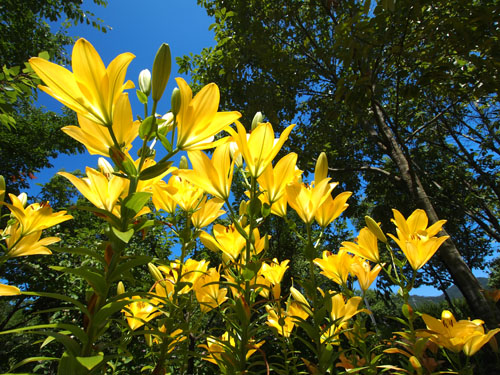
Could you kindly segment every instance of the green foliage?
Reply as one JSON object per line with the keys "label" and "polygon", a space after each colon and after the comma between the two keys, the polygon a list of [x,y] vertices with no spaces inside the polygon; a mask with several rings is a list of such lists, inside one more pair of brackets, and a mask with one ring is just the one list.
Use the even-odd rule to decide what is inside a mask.
{"label": "green foliage", "polygon": [[[498,119],[498,48],[499,32],[495,22],[498,17],[499,1],[424,1],[376,2],[352,0],[342,2],[321,0],[275,2],[271,1],[205,0],[199,2],[216,21],[210,28],[215,34],[216,46],[204,49],[198,54],[177,58],[182,72],[190,73],[199,85],[214,81],[221,86],[222,107],[240,110],[248,124],[257,111],[262,111],[270,122],[282,128],[292,121],[298,123],[289,149],[301,155],[302,169],[311,170],[316,156],[320,151],[326,151],[334,178],[346,189],[359,193],[350,199],[350,213],[357,218],[368,213],[378,221],[391,216],[390,207],[399,207],[404,214],[423,204],[419,192],[423,191],[439,216],[449,219],[445,227],[469,267],[482,268],[500,238],[498,174],[500,170]],[[434,261],[434,272],[427,273],[417,281],[435,285],[441,279],[445,288],[451,281],[442,262]],[[386,231],[393,226],[386,220],[381,227]],[[423,186],[415,189],[415,177]]]}

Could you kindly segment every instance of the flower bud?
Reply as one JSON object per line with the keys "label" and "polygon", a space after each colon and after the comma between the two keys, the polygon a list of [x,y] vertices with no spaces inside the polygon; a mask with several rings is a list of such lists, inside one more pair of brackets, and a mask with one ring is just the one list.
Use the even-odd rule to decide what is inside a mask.
{"label": "flower bud", "polygon": [[238,168],[241,168],[243,164],[243,158],[240,151],[239,152],[238,146],[236,142],[233,141],[229,143],[230,158],[231,157],[234,161],[235,163]]}
{"label": "flower bud", "polygon": [[175,115],[177,115],[178,114],[181,107],[181,96],[180,89],[176,87],[176,88],[173,89],[171,97],[171,112]]}
{"label": "flower bud", "polygon": [[239,210],[239,214],[240,216],[244,216],[246,214],[248,203],[247,201],[242,200],[240,203]]}
{"label": "flower bud", "polygon": [[421,365],[419,360],[414,356],[411,356],[409,360],[412,366],[417,372],[418,374],[422,373],[421,368],[422,370],[422,365]]}
{"label": "flower bud", "polygon": [[3,202],[4,200],[6,190],[6,186],[4,177],[1,174],[0,176],[0,202]]}
{"label": "flower bud", "polygon": [[189,169],[188,161],[187,159],[183,154],[180,159],[179,165],[179,169]]}
{"label": "flower bud", "polygon": [[370,231],[371,233],[377,237],[377,239],[384,243],[387,243],[387,239],[385,235],[381,229],[379,225],[374,219],[369,216],[365,216],[365,222],[367,227]]}
{"label": "flower bud", "polygon": [[27,194],[23,192],[24,193],[21,193],[18,197],[18,198],[21,202],[24,208],[25,206],[26,208],[27,202]]}
{"label": "flower bud", "polygon": [[264,121],[264,117],[262,113],[261,112],[257,112],[254,116],[253,121],[252,119],[251,129],[254,130],[257,126],[258,124],[263,122]]}
{"label": "flower bud", "polygon": [[155,102],[158,102],[162,96],[166,86],[169,79],[171,68],[171,55],[169,45],[165,43],[163,43],[158,50],[153,64],[152,81],[152,97]]}
{"label": "flower bud", "polygon": [[148,97],[151,91],[151,72],[147,69],[143,69],[140,73],[138,78],[140,91],[144,93]]}
{"label": "flower bud", "polygon": [[326,178],[327,178],[328,170],[328,163],[326,154],[323,151],[319,156],[316,162],[314,180],[316,185],[321,181]]}
{"label": "flower bud", "polygon": [[117,286],[117,295],[120,295],[125,293],[125,289],[124,285],[122,281],[120,281]]}
{"label": "flower bud", "polygon": [[101,157],[99,157],[98,162],[98,166],[100,171],[104,174],[105,174],[108,179],[110,179],[112,176],[114,172],[114,170],[112,166],[105,158]]}
{"label": "flower bud", "polygon": [[162,274],[158,268],[153,264],[152,263],[148,263],[148,268],[150,273],[154,279],[155,281],[159,282],[164,280],[164,278]]}

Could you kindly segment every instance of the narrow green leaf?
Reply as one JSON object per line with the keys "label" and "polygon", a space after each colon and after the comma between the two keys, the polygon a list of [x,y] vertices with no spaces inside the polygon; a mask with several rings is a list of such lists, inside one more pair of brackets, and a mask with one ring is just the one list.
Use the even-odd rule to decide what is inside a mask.
{"label": "narrow green leaf", "polygon": [[61,272],[74,275],[79,276],[86,280],[98,295],[105,296],[107,293],[106,281],[105,281],[104,277],[97,273],[91,271],[84,267],[79,268],[77,269],[65,267],[55,266],[50,266],[50,268],[55,270]]}
{"label": "narrow green leaf", "polygon": [[24,295],[27,295],[40,297],[44,297],[56,299],[71,303],[77,307],[81,312],[88,316],[90,316],[90,314],[88,310],[84,304],[73,298],[69,297],[68,296],[56,293],[37,292],[29,291],[24,291],[20,292]]}
{"label": "narrow green leaf", "polygon": [[147,168],[140,173],[139,178],[141,180],[148,180],[156,177],[167,171],[171,166],[174,163],[171,161],[167,162],[165,162],[159,163]]}

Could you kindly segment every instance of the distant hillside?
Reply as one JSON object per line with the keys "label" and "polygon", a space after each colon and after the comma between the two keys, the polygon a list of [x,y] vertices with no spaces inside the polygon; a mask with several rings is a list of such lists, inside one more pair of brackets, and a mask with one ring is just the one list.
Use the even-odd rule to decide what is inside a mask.
{"label": "distant hillside", "polygon": [[[439,296],[429,296],[411,295],[410,300],[416,305],[429,302],[438,303],[446,299],[443,293]],[[464,298],[457,286],[453,285],[446,290],[448,294],[452,300],[458,298]],[[487,289],[488,278],[482,277],[477,278],[483,288]]]}

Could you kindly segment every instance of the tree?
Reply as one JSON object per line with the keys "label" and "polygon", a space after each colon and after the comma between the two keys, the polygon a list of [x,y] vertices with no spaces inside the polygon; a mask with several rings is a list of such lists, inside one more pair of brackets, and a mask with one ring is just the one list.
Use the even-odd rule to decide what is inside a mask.
{"label": "tree", "polygon": [[[299,122],[299,135],[292,140],[291,148],[312,162],[319,151],[327,151],[334,176],[350,190],[363,192],[356,216],[367,209],[378,220],[390,217],[389,207],[399,207],[406,215],[417,206],[425,210],[432,223],[442,218],[448,219],[446,230],[451,236],[438,253],[442,263],[464,295],[475,314],[493,325],[496,319],[469,267],[484,266],[484,257],[491,253],[498,221],[498,151],[498,88],[494,81],[499,78],[497,20],[500,7],[497,0],[467,2],[462,0],[446,1],[383,1],[375,3],[355,1],[318,0],[273,2],[269,1],[204,0],[199,2],[216,21],[213,25],[217,46],[178,60],[184,72],[191,72],[198,83],[216,82],[220,84],[225,107],[241,110],[248,121],[256,111],[263,111],[273,124]],[[443,273],[438,270],[425,276],[423,282],[435,284]]]}
{"label": "tree", "polygon": [[[74,141],[56,134],[61,127],[76,122],[76,117],[67,113],[62,115],[37,109],[33,103],[36,96],[35,88],[40,81],[26,63],[29,58],[40,54],[57,62],[65,62],[67,59],[65,47],[73,43],[73,38],[68,35],[67,30],[69,26],[84,22],[105,32],[106,28],[94,14],[84,9],[81,1],[69,0],[28,0],[24,1],[6,0],[0,4],[0,66],[2,70],[0,75],[0,151],[3,163],[0,172],[6,178],[8,192],[19,193],[20,189],[28,188],[29,182],[27,177],[45,167],[50,167],[49,158],[54,157],[59,153],[74,153],[83,149]],[[61,22],[61,27],[53,31],[54,27],[47,22]],[[107,0],[92,0],[95,4],[106,6]]]}

